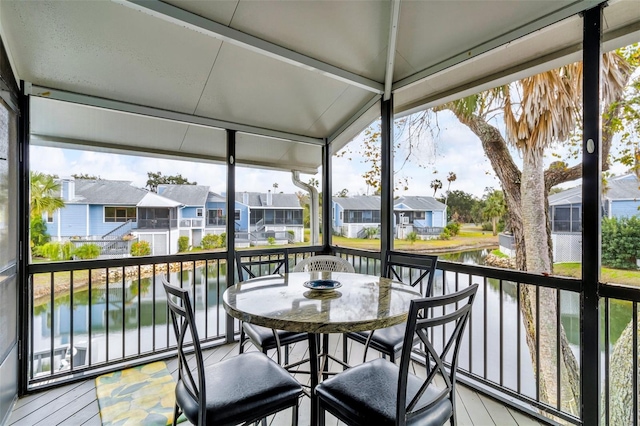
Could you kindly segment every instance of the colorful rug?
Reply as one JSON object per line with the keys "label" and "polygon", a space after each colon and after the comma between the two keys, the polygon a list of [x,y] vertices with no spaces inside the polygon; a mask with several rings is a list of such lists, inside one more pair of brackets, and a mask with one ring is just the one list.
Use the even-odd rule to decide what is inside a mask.
{"label": "colorful rug", "polygon": [[[173,421],[173,414],[175,399],[175,389],[176,383],[164,362],[156,362],[149,364],[103,375],[96,378],[96,389],[102,425],[116,426],[135,425],[171,425]],[[181,416],[178,421],[186,420]]]}

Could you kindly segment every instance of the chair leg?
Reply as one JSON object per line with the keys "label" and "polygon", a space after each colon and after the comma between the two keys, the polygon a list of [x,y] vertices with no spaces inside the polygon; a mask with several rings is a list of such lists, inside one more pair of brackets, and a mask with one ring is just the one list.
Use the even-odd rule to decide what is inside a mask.
{"label": "chair leg", "polygon": [[299,401],[301,400],[297,399],[296,403],[292,408],[292,426],[298,426],[298,419]]}
{"label": "chair leg", "polygon": [[177,424],[177,421],[180,414],[180,410],[177,404],[177,402],[174,407],[173,425],[174,426],[178,425]]}
{"label": "chair leg", "polygon": [[288,365],[289,363],[289,345],[285,345],[284,349],[285,359],[285,365]]}
{"label": "chair leg", "polygon": [[[343,345],[342,343],[343,362],[348,365],[348,339],[346,335],[347,334],[343,334]],[[345,366],[343,366],[343,370],[345,370],[348,368]]]}
{"label": "chair leg", "polygon": [[318,415],[318,426],[325,426],[325,420],[326,422],[325,415],[326,411],[323,408],[321,403],[319,408]]}
{"label": "chair leg", "polygon": [[246,338],[242,322],[240,328],[241,332],[240,333],[239,352],[241,355],[244,351],[244,346]]}

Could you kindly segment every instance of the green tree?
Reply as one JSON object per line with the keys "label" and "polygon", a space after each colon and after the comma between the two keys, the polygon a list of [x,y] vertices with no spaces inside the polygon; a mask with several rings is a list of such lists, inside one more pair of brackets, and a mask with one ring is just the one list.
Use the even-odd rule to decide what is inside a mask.
{"label": "green tree", "polygon": [[443,186],[442,182],[438,179],[434,179],[430,184],[431,189],[433,189],[434,190],[433,197],[435,197],[438,190],[440,190]]}
{"label": "green tree", "polygon": [[150,191],[157,193],[158,185],[165,184],[188,185],[197,185],[197,182],[191,182],[180,174],[166,176],[162,175],[162,172],[152,173],[154,172],[147,172],[148,178],[146,186]]}
{"label": "green tree", "polygon": [[80,174],[72,174],[72,177],[74,177],[74,179],[95,180],[99,180],[101,179],[100,176],[85,174],[86,173],[82,173]]}
{"label": "green tree", "polygon": [[489,192],[486,198],[482,212],[485,219],[490,221],[492,225],[492,232],[495,237],[498,232],[498,221],[504,216],[507,211],[503,192],[499,190],[494,190]]}
{"label": "green tree", "polygon": [[55,177],[51,175],[33,171],[30,175],[30,218],[41,217],[45,213],[52,214],[57,210],[65,206],[63,199],[59,196],[61,187],[60,183],[56,182]]}
{"label": "green tree", "polygon": [[640,218],[636,216],[633,217],[615,218],[603,218],[602,225],[602,264],[612,268],[637,270],[637,259],[640,258]]}
{"label": "green tree", "polygon": [[474,221],[473,218],[472,213],[474,206],[478,203],[478,199],[473,195],[460,190],[455,190],[448,193],[447,199],[447,211],[449,220],[455,218],[462,223],[470,223]]}
{"label": "green tree", "polygon": [[[548,215],[548,192],[554,186],[581,177],[582,164],[571,167],[562,162],[556,162],[545,170],[543,164],[545,150],[553,144],[570,140],[579,124],[582,89],[582,63],[575,63],[521,80],[506,86],[443,105],[437,109],[450,111],[478,137],[497,177],[500,181],[509,213],[509,224],[515,240],[517,267],[535,273],[552,273],[550,229]],[[562,328],[560,335],[561,356],[557,357],[554,348],[544,344],[540,349],[540,394],[542,399],[552,403],[560,398],[562,408],[577,415],[577,403],[580,399],[578,365]],[[604,107],[602,141],[603,170],[608,169],[608,157],[615,128],[614,123],[620,113],[620,103],[634,67],[618,53],[603,54],[603,81]],[[540,328],[527,327],[527,341],[533,360],[536,355],[536,340],[544,341],[552,337],[556,326],[553,320],[557,310],[557,292],[541,287],[539,301],[533,286],[521,286],[521,309],[526,323],[533,324],[537,307],[543,312]],[[504,120],[506,135],[489,122],[495,115],[496,109],[500,111]],[[555,372],[559,367],[562,372],[563,393],[556,396]],[[522,171],[517,167],[508,146],[515,148],[522,160]],[[425,112],[421,119],[429,119]]]}
{"label": "green tree", "polygon": [[[41,245],[48,242],[50,238],[46,231],[46,224],[42,218],[43,214],[53,215],[55,211],[65,206],[63,199],[59,196],[61,187],[53,175],[45,174],[40,172],[32,171],[30,175],[30,248]],[[31,260],[32,255],[30,250],[29,256]]]}
{"label": "green tree", "polygon": [[348,197],[348,193],[349,193],[348,189],[344,188],[342,190],[337,193],[336,194],[335,196],[340,198],[344,198]]}

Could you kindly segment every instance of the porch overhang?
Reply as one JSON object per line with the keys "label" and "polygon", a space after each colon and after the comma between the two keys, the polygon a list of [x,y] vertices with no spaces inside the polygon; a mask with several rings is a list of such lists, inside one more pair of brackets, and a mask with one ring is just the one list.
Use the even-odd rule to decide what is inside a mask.
{"label": "porch overhang", "polygon": [[[0,7],[0,31],[16,77],[29,83],[25,90],[32,95],[31,143],[61,146],[83,146],[93,150],[139,152],[157,156],[194,158],[217,162],[226,161],[226,129],[237,130],[237,164],[314,173],[322,163],[321,145],[331,142],[334,153],[380,116],[379,102],[385,89],[394,95],[395,114],[406,114],[580,59],[582,36],[580,13],[601,3],[597,0],[543,2],[530,0],[506,2],[490,1],[449,2],[385,1],[351,2],[259,2],[243,0],[225,2],[145,1],[53,2],[1,2]],[[640,9],[635,1],[611,1],[605,9],[604,49],[619,47],[640,39]]]}

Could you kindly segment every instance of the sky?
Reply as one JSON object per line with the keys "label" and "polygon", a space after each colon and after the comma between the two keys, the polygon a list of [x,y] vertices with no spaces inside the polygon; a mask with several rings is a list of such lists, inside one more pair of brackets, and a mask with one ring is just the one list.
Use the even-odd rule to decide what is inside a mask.
{"label": "sky", "polygon": [[[458,177],[451,185],[450,190],[460,190],[481,198],[488,187],[499,189],[500,185],[482,148],[479,139],[465,126],[461,124],[453,117],[445,114],[438,117],[438,133],[433,137],[424,135],[412,160],[399,170],[399,163],[394,166],[397,174],[409,178],[408,191],[396,191],[393,195],[421,195],[434,196],[429,184],[435,179],[440,179],[445,187],[435,195],[440,197],[447,188],[447,177],[450,171]],[[134,186],[144,187],[148,178],[147,172],[160,172],[164,175],[180,174],[192,182],[209,186],[213,192],[226,193],[226,174],[224,165],[194,162],[190,159],[185,161],[113,154],[38,146],[32,146],[30,156],[31,170],[67,177],[73,174],[87,174],[110,180],[130,180]],[[357,153],[362,151],[362,133],[348,145],[350,154],[333,158],[333,194],[346,187],[349,195],[364,195],[373,193],[367,186],[362,175],[368,167]],[[236,187],[238,192],[247,191],[265,192],[269,190],[288,193],[300,191],[292,182],[291,173],[237,166],[236,175]],[[312,177],[321,182],[321,174],[313,175],[302,174],[301,179],[308,182]],[[514,160],[520,165],[520,156],[514,151]],[[562,155],[565,150],[557,147],[554,151]],[[396,158],[405,153],[402,148],[396,153]],[[614,172],[623,173],[623,169],[614,167]],[[571,187],[580,183],[574,182],[564,186]],[[548,155],[547,165],[553,158]],[[397,138],[401,145],[407,145]]]}

